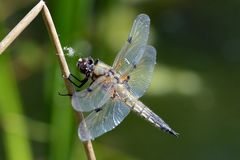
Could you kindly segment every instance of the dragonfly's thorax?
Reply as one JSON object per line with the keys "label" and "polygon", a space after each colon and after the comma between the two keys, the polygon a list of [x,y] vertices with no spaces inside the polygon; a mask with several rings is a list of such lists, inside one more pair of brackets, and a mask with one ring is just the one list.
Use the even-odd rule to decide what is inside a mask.
{"label": "dragonfly's thorax", "polygon": [[110,66],[106,64],[99,60],[98,59],[97,64],[96,62],[94,66],[93,73],[94,75],[99,77],[100,76],[106,75],[107,73],[111,68]]}
{"label": "dragonfly's thorax", "polygon": [[101,76],[105,76],[113,79],[117,82],[119,81],[120,77],[120,75],[116,73],[116,71],[110,66],[106,64],[99,60],[97,61],[99,62],[95,63],[93,71],[92,76],[93,79],[97,78]]}
{"label": "dragonfly's thorax", "polygon": [[93,79],[91,80],[96,80],[97,78],[101,76],[105,76],[111,78],[116,82],[114,83],[122,83],[122,80],[120,79],[120,75],[116,73],[116,71],[110,66],[99,60],[95,60],[95,61],[90,57],[86,58],[80,58],[77,63],[77,66],[81,73],[85,74],[87,77],[91,77]]}

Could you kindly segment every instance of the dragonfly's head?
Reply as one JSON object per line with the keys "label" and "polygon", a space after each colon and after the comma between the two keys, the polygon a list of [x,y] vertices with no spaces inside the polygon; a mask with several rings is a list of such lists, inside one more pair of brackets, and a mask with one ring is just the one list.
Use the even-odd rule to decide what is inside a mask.
{"label": "dragonfly's head", "polygon": [[91,57],[87,57],[89,58],[79,58],[79,59],[76,65],[77,65],[77,67],[80,71],[82,73],[86,75],[89,75],[92,71],[93,73],[94,61]]}

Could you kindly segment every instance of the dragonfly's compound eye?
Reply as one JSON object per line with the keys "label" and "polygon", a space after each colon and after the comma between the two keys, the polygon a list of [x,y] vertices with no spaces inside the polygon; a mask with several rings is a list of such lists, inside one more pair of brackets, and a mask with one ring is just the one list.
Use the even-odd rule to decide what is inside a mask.
{"label": "dragonfly's compound eye", "polygon": [[90,74],[93,70],[93,66],[94,62],[92,58],[84,58],[82,59],[80,58],[77,63],[77,67],[80,71],[82,73],[86,75],[87,73],[89,76],[89,72]]}
{"label": "dragonfly's compound eye", "polygon": [[89,59],[88,62],[89,65],[92,65],[93,64],[93,60],[91,59]]}
{"label": "dragonfly's compound eye", "polygon": [[82,62],[83,61],[82,58],[79,58],[77,64],[76,63],[77,68],[80,68],[80,65]]}
{"label": "dragonfly's compound eye", "polygon": [[81,72],[85,74],[86,72],[87,65],[85,64],[87,64],[85,59],[80,58],[77,63],[77,67]]}

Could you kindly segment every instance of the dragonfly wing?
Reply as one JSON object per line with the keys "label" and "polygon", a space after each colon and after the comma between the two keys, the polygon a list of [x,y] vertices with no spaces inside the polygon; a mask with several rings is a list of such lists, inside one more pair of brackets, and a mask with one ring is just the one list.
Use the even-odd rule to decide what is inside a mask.
{"label": "dragonfly wing", "polygon": [[128,73],[125,74],[129,76],[129,80],[127,84],[128,85],[127,87],[130,91],[136,98],[140,98],[145,92],[149,86],[151,81],[154,68],[154,67],[156,63],[156,51],[154,47],[147,45],[144,53],[140,61],[132,71]]}
{"label": "dragonfly wing", "polygon": [[150,19],[147,15],[143,14],[139,14],[141,15],[138,15],[134,22],[127,41],[118,54],[113,64],[113,68],[120,74],[124,74],[129,68],[129,66],[134,66],[138,63],[142,56],[144,52],[148,38],[150,23]]}
{"label": "dragonfly wing", "polygon": [[88,112],[98,108],[102,107],[102,105],[106,103],[109,99],[111,96],[113,91],[112,84],[111,80],[110,79],[105,77],[106,76],[102,76],[93,82],[93,83],[90,87],[82,91],[73,93],[72,98],[72,105],[75,110],[83,112]]}
{"label": "dragonfly wing", "polygon": [[130,111],[130,108],[124,104],[124,103],[119,100],[114,99],[110,99],[99,111],[94,111],[88,115],[88,117],[81,122],[78,130],[78,134],[80,138],[82,141],[86,141],[92,139],[94,139],[99,136],[111,130],[121,123],[123,119],[127,116]]}

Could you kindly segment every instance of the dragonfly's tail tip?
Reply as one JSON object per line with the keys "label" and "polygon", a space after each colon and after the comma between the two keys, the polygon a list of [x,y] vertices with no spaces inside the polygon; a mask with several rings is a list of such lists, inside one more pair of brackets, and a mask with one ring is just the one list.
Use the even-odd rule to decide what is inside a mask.
{"label": "dragonfly's tail tip", "polygon": [[178,138],[179,138],[179,135],[181,135],[173,130],[170,130],[169,133],[174,136]]}

